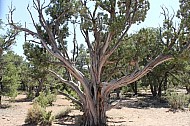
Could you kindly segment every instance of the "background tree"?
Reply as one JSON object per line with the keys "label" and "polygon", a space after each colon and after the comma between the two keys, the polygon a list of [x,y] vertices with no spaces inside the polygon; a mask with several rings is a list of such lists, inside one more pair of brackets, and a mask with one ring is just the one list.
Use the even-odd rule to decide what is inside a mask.
{"label": "background tree", "polygon": [[23,47],[24,49],[24,53],[28,62],[28,67],[26,72],[28,77],[30,81],[27,82],[28,92],[28,96],[34,97],[34,94],[36,98],[37,97],[39,96],[40,92],[49,90],[53,91],[53,89],[55,89],[57,83],[58,85],[58,81],[55,80],[55,78],[50,76],[48,71],[47,70],[51,68],[53,68],[61,72],[62,70],[53,64],[56,64],[56,60],[50,55],[48,54],[44,48],[38,45],[30,43],[25,43]]}
{"label": "background tree", "polygon": [[[4,62],[4,58],[3,56],[4,52],[10,49],[11,45],[15,43],[15,41],[14,41],[17,35],[18,35],[18,31],[16,30],[11,29],[11,28],[5,30],[5,29],[3,29],[3,24],[4,25],[2,21],[0,19],[0,29],[2,29],[4,30],[7,32],[3,34],[5,35],[0,35],[0,104],[1,106],[1,101],[2,95],[8,95],[8,92],[5,92],[3,88],[3,85],[6,84],[2,82],[6,80],[4,78],[3,80],[4,72],[5,72],[4,69],[6,64]],[[13,68],[14,69],[12,65],[10,63],[9,66],[6,67],[8,67],[7,70],[9,69],[13,70],[14,72]],[[5,71],[7,72],[9,71]],[[6,74],[5,76],[7,76]],[[13,82],[14,84],[14,81]]]}
{"label": "background tree", "polygon": [[[13,22],[11,17],[9,21],[10,25],[19,30],[26,32],[34,37],[39,39],[38,43],[52,55],[57,58],[59,62],[66,70],[69,76],[66,77],[52,70],[48,70],[52,73],[64,83],[71,87],[78,95],[79,99],[76,103],[80,105],[84,113],[84,125],[89,126],[100,126],[106,125],[106,111],[111,108],[108,102],[108,95],[114,90],[132,83],[138,80],[151,71],[158,65],[173,58],[172,52],[170,50],[174,49],[173,46],[178,42],[182,47],[180,51],[182,51],[188,47],[189,43],[181,45],[181,41],[177,41],[179,35],[184,35],[180,30],[178,35],[169,19],[166,24],[167,27],[162,30],[166,33],[160,36],[165,40],[162,41],[168,40],[165,46],[160,53],[153,57],[141,68],[135,66],[134,69],[120,77],[110,80],[103,77],[103,71],[107,64],[106,64],[111,56],[118,48],[122,42],[128,42],[127,32],[133,24],[140,23],[145,20],[147,12],[149,8],[149,4],[147,0],[125,1],[104,0],[102,1],[98,0],[92,1],[66,1],[52,0],[47,6],[39,0],[35,0],[33,4],[38,13],[38,23],[35,22],[31,12],[28,7],[29,14],[30,14],[36,31],[32,31],[29,29],[18,26]],[[65,46],[66,41],[65,40],[68,35],[68,24],[73,22],[79,24],[81,32],[85,40],[89,54],[89,76],[87,76],[76,68],[74,57],[73,59],[69,58],[68,51]],[[45,9],[49,19],[46,19],[43,13]],[[72,41],[75,49],[77,49],[76,42],[78,41]],[[72,53],[77,54],[74,49]],[[12,16],[13,11],[9,14]],[[169,28],[170,32],[167,32]]]}
{"label": "background tree", "polygon": [[7,53],[2,56],[2,58],[1,62],[3,63],[1,67],[2,67],[2,72],[1,81],[0,96],[9,96],[14,98],[16,97],[18,92],[17,93],[18,87],[19,87],[21,82],[20,81],[20,73],[21,71],[20,66],[22,62],[22,57],[13,53],[12,51],[8,51]]}

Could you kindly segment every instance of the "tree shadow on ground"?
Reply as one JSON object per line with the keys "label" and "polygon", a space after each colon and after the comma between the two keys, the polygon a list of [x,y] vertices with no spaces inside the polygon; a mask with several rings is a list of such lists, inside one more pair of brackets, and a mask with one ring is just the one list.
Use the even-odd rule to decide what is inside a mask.
{"label": "tree shadow on ground", "polygon": [[118,108],[126,107],[131,108],[143,109],[154,108],[168,108],[171,106],[169,106],[167,101],[165,99],[153,97],[151,94],[138,94],[138,96],[132,96],[128,94],[123,96],[120,104]]}
{"label": "tree shadow on ground", "polygon": [[0,107],[0,109],[6,109],[11,107],[11,105],[7,104],[1,104]]}
{"label": "tree shadow on ground", "polygon": [[126,120],[120,120],[114,121],[112,117],[107,117],[107,123],[113,124],[115,126],[117,124],[123,124],[121,123],[126,122]]}
{"label": "tree shadow on ground", "polygon": [[82,124],[82,115],[78,115],[70,116],[72,115],[68,115],[63,118],[57,119],[55,120],[55,124],[67,126],[81,126]]}
{"label": "tree shadow on ground", "polygon": [[17,103],[22,102],[32,102],[32,99],[28,98],[21,98],[19,99],[15,99],[14,102],[19,102]]}
{"label": "tree shadow on ground", "polygon": [[21,126],[38,126],[35,124],[24,124]]}

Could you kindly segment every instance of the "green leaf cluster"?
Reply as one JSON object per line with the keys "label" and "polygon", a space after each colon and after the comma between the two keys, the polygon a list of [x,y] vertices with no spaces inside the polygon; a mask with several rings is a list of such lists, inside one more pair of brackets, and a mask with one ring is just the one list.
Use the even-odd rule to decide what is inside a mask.
{"label": "green leaf cluster", "polygon": [[17,95],[17,90],[20,85],[21,81],[20,80],[20,75],[21,71],[20,66],[21,65],[23,60],[22,57],[21,57],[17,55],[13,53],[15,52],[10,51],[8,52],[2,56],[1,65],[2,63],[1,70],[1,75],[2,79],[1,82],[1,86],[0,95],[3,95],[12,97],[16,97]]}

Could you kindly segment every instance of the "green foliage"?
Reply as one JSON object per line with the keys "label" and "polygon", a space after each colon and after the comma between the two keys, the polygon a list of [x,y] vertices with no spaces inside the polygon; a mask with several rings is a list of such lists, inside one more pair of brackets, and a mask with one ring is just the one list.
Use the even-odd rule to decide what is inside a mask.
{"label": "green foliage", "polygon": [[6,27],[8,26],[4,24],[0,18],[0,31],[1,29],[0,33],[1,31],[0,40],[0,57],[5,51],[9,51],[11,46],[14,44],[15,44],[15,39],[19,32],[17,29],[13,29],[12,27]]}
{"label": "green foliage", "polygon": [[77,69],[78,69],[82,72],[87,76],[89,76],[88,73],[89,61],[90,63],[89,59],[89,55],[87,50],[83,44],[82,44],[79,46],[78,55],[76,59],[76,65]]}
{"label": "green foliage", "polygon": [[53,116],[52,118],[51,111],[48,112],[43,108],[39,105],[38,104],[34,104],[28,111],[27,116],[25,120],[25,123],[30,124],[38,125],[36,124],[38,124],[42,126],[51,126],[52,124],[52,120],[53,122],[54,118]]}
{"label": "green foliage", "polygon": [[159,55],[164,49],[164,45],[161,43],[160,38],[159,29],[155,28],[142,28],[141,30],[134,34],[129,35],[124,38],[123,42],[112,55],[109,59],[108,63],[105,65],[102,78],[104,79],[102,80],[109,80],[107,79],[117,78],[127,74],[129,74],[134,70],[136,66],[133,66],[129,63],[132,61],[136,61],[141,69],[152,59],[153,59]]}
{"label": "green foliage", "polygon": [[178,10],[177,17],[179,17],[181,20],[181,27],[186,28],[186,30],[190,31],[188,30],[190,30],[190,26],[189,23],[190,19],[188,18],[190,14],[189,12],[190,4],[188,0],[179,0],[180,5],[180,9]]}
{"label": "green foliage", "polygon": [[28,110],[27,116],[25,120],[25,123],[33,124],[37,124],[41,122],[43,119],[43,114],[45,110],[37,104],[34,104],[33,107]]}
{"label": "green foliage", "polygon": [[177,110],[175,109],[179,109],[183,110],[187,105],[189,101],[189,96],[181,93],[171,92],[170,91],[166,93],[166,98],[171,108],[172,109]]}
{"label": "green foliage", "polygon": [[0,91],[0,95],[8,96],[13,97],[13,98],[17,96],[17,90],[21,82],[20,81],[20,73],[21,71],[20,66],[23,60],[22,61],[22,57],[15,54],[11,51],[8,52],[2,56],[2,60],[0,61],[2,64],[1,72],[2,80],[0,80],[1,82],[0,87],[1,85]]}
{"label": "green foliage", "polygon": [[65,117],[70,113],[72,109],[69,107],[65,108],[65,109],[61,111],[57,114],[55,116],[56,119],[60,119]]}
{"label": "green foliage", "polygon": [[35,93],[33,91],[29,91],[25,94],[27,95],[27,99],[34,99],[35,97]]}
{"label": "green foliage", "polygon": [[52,105],[52,104],[56,99],[56,95],[54,94],[49,93],[51,92],[43,93],[45,92],[40,92],[40,95],[34,99],[34,103],[38,103],[41,107],[46,108],[48,106]]}
{"label": "green foliage", "polygon": [[121,90],[122,94],[127,94],[128,92],[132,92],[132,88],[129,86],[125,86],[124,88],[123,86]]}
{"label": "green foliage", "polygon": [[54,116],[52,116],[52,111],[50,111],[43,114],[43,121],[39,124],[42,126],[51,126],[54,119]]}
{"label": "green foliage", "polygon": [[[38,93],[43,91],[43,89],[47,89],[55,87],[55,86],[58,82],[56,81],[54,77],[50,76],[48,69],[58,69],[59,71],[63,70],[54,65],[50,65],[50,62],[56,62],[54,58],[42,47],[38,45],[29,43],[25,43],[23,47],[24,49],[24,54],[25,54],[28,61],[23,67],[24,71],[25,69],[25,74],[22,76],[26,76],[24,77],[27,78],[22,80],[27,84],[27,86],[30,88],[28,93],[29,95],[33,93],[36,97],[40,94]],[[34,87],[38,88],[34,91]]]}

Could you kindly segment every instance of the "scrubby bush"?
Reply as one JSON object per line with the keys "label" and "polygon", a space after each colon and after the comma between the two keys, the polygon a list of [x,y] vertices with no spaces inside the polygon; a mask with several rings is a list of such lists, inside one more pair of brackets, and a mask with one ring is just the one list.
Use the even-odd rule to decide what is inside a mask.
{"label": "scrubby bush", "polygon": [[52,104],[56,99],[56,95],[52,94],[49,92],[48,93],[40,92],[40,95],[36,98],[35,98],[34,102],[39,104],[40,106],[44,108],[48,106],[52,105]]}
{"label": "scrubby bush", "polygon": [[172,109],[176,109],[174,110],[178,109],[182,109],[183,110],[188,103],[189,96],[181,93],[171,92],[167,92],[166,94],[166,98],[171,108]]}
{"label": "scrubby bush", "polygon": [[54,119],[54,117],[52,115],[52,111],[48,111],[50,112],[45,112],[43,115],[43,119],[41,123],[39,124],[42,126],[51,126]]}
{"label": "scrubby bush", "polygon": [[39,105],[35,103],[32,108],[29,109],[27,115],[26,120],[25,118],[25,123],[30,124],[37,125],[39,124],[41,126],[51,126],[52,124],[53,119],[54,119],[51,114],[51,110],[50,112],[48,112],[43,108]]}
{"label": "scrubby bush", "polygon": [[27,99],[34,99],[35,97],[35,96],[34,92],[28,92],[27,95]]}
{"label": "scrubby bush", "polygon": [[61,111],[57,114],[55,116],[56,119],[60,119],[65,117],[70,113],[72,109],[69,107],[67,107],[67,108]]}
{"label": "scrubby bush", "polygon": [[26,116],[25,123],[32,124],[37,124],[42,121],[43,118],[41,117],[43,117],[44,109],[37,104],[34,104],[32,108],[28,109],[27,118]]}

